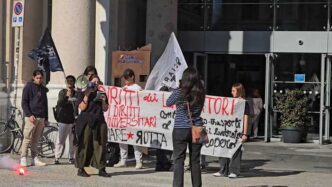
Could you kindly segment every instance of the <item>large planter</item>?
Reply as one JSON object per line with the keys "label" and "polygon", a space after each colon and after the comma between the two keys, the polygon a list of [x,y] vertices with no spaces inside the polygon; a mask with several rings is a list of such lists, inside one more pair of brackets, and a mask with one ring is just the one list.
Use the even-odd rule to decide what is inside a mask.
{"label": "large planter", "polygon": [[303,138],[305,135],[305,131],[301,128],[284,128],[286,129],[282,129],[283,141],[285,143],[300,143],[303,139]]}

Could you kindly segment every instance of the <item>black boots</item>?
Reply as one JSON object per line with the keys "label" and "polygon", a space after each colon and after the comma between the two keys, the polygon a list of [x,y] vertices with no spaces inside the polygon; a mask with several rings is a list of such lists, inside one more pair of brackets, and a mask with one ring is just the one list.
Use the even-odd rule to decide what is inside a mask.
{"label": "black boots", "polygon": [[[79,168],[78,171],[77,175],[83,177],[90,177],[90,176],[83,168]],[[106,172],[105,168],[101,168],[103,169],[100,169],[98,175],[104,177],[111,177],[111,175]]]}
{"label": "black boots", "polygon": [[103,168],[99,170],[99,174],[97,175],[104,177],[111,177],[111,175],[106,172],[105,168]]}
{"label": "black boots", "polygon": [[83,169],[85,168],[79,168],[78,171],[77,175],[83,177],[90,177],[90,175]]}

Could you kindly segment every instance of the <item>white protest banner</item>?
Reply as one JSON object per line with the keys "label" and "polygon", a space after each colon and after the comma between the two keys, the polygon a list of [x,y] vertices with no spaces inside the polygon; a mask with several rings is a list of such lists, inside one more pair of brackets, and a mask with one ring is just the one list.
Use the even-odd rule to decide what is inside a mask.
{"label": "white protest banner", "polygon": [[182,78],[183,71],[188,67],[180,47],[174,33],[172,33],[170,37],[167,45],[161,57],[159,58],[151,72],[146,83],[145,90],[159,90],[161,87],[166,86],[170,88],[174,88],[178,87],[179,80]]}
{"label": "white protest banner", "polygon": [[[108,136],[108,140],[113,142],[157,148],[172,150],[172,136],[175,114],[175,106],[169,107],[166,106],[166,101],[171,93],[143,90],[145,91],[136,91],[124,90],[118,87],[104,86],[99,87],[106,92],[108,97],[109,107],[108,111],[104,115],[109,131]],[[224,97],[206,96],[204,107],[202,112],[203,122],[207,129],[209,138],[209,143],[205,144],[202,149],[202,154],[219,157],[226,157],[230,158],[241,145],[241,137],[243,125],[243,118],[245,101],[241,99]]]}

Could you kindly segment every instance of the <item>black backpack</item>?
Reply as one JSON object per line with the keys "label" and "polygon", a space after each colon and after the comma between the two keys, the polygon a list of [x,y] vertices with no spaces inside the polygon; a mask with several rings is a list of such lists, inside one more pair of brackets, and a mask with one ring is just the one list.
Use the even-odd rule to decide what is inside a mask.
{"label": "black backpack", "polygon": [[107,147],[106,156],[106,166],[108,167],[112,167],[119,162],[120,154],[120,150],[119,145],[118,143],[108,142],[106,146]]}
{"label": "black backpack", "polygon": [[[75,110],[73,105],[71,104],[66,104],[66,106],[62,106],[57,105],[54,107],[53,108],[53,113],[54,117],[57,122],[68,123],[73,123],[75,118],[74,111]],[[63,89],[62,92],[63,92],[67,89]]]}
{"label": "black backpack", "polygon": [[51,109],[53,109],[54,120],[55,119],[58,123],[59,121],[59,117],[58,119],[60,107],[57,105]]}

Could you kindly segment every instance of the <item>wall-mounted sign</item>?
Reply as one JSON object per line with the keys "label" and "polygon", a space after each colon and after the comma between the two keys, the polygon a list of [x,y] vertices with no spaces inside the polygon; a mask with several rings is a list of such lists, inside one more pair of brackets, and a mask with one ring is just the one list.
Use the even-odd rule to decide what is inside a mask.
{"label": "wall-mounted sign", "polygon": [[294,74],[294,82],[305,82],[305,74]]}
{"label": "wall-mounted sign", "polygon": [[24,0],[14,0],[13,5],[12,22],[12,27],[19,27],[23,26],[24,18]]}

